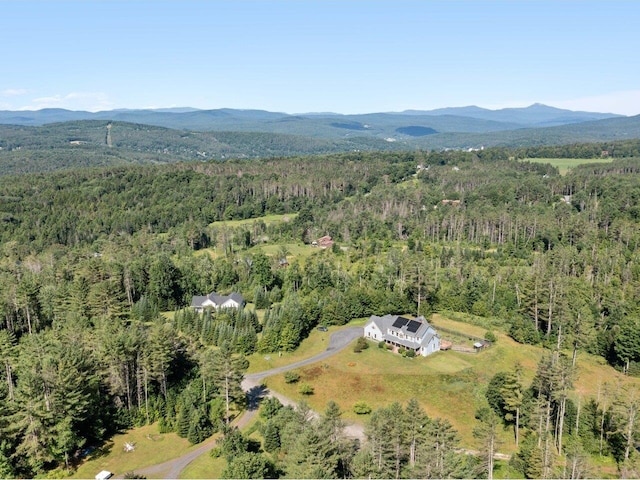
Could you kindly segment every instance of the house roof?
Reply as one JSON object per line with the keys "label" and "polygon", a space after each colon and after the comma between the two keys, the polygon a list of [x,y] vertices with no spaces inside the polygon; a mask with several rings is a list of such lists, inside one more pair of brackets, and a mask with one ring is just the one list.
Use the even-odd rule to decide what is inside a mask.
{"label": "house roof", "polygon": [[241,305],[245,303],[245,301],[243,297],[240,293],[234,292],[226,296],[225,295],[221,295],[215,292],[212,292],[207,295],[203,296],[193,296],[191,304],[192,307],[202,307],[204,303],[208,301],[214,304],[214,306],[219,306],[230,300],[232,300]]}
{"label": "house roof", "polygon": [[194,307],[198,307],[202,306],[203,302],[209,297],[207,296],[193,296],[192,299],[191,306]]}
{"label": "house roof", "polygon": [[[415,319],[411,319],[396,315],[386,315],[382,317],[372,315],[369,321],[375,324],[382,333],[384,340],[389,341],[411,348],[417,348],[423,345],[427,345],[437,333],[433,326],[428,323],[424,317],[419,317]],[[392,332],[403,334],[404,338],[392,334]],[[418,341],[409,339],[405,337],[411,337],[419,339]]]}

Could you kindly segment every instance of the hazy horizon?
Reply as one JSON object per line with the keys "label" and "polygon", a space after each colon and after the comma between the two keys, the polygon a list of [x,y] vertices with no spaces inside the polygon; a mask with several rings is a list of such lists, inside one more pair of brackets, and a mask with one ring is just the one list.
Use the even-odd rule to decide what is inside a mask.
{"label": "hazy horizon", "polygon": [[386,0],[355,2],[321,0],[289,1],[285,0],[137,1],[11,1],[3,2],[3,33],[6,40],[0,48],[5,69],[0,80],[0,110],[37,110],[50,107],[87,111],[184,107],[203,109],[252,109],[291,113],[333,112],[343,114],[421,110],[475,105],[493,110],[540,103],[562,109],[630,115],[640,114],[640,65],[633,61],[640,46],[636,29],[640,3],[624,1],[432,1]]}

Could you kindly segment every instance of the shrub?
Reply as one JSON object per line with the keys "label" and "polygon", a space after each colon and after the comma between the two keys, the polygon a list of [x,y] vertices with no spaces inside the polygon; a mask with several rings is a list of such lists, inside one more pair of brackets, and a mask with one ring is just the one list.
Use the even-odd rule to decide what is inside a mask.
{"label": "shrub", "polygon": [[284,376],[285,382],[289,384],[298,382],[300,378],[300,374],[294,371],[289,371],[284,374]]}
{"label": "shrub", "polygon": [[314,393],[314,389],[311,385],[304,383],[300,385],[299,392],[300,393],[304,395],[311,395]]}
{"label": "shrub", "polygon": [[380,340],[382,341],[378,342],[378,348],[382,349],[386,348],[386,342],[384,340]]}
{"label": "shrub", "polygon": [[130,471],[128,472],[124,473],[123,478],[126,479],[146,479],[147,477],[143,475]]}
{"label": "shrub", "polygon": [[497,338],[495,334],[491,331],[487,331],[484,336],[485,339],[492,343],[496,342]]}
{"label": "shrub", "polygon": [[540,335],[533,325],[534,324],[530,321],[515,317],[513,320],[508,334],[516,341],[520,343],[535,345],[540,342]]}
{"label": "shrub", "polygon": [[359,401],[354,405],[353,410],[356,414],[361,415],[367,414],[371,413],[372,409],[367,403],[363,401]]}
{"label": "shrub", "polygon": [[364,337],[359,337],[356,341],[353,350],[355,353],[359,353],[364,350],[370,347],[367,341]]}
{"label": "shrub", "polygon": [[409,349],[404,352],[406,352],[405,356],[408,358],[414,358],[416,356],[416,352],[414,351],[415,350]]}

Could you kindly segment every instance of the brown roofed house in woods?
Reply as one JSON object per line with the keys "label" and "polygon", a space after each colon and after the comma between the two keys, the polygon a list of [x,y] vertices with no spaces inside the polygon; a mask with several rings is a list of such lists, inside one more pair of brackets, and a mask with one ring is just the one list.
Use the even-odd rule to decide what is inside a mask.
{"label": "brown roofed house in woods", "polygon": [[317,240],[317,245],[321,248],[328,248],[332,247],[334,243],[331,236],[327,235],[325,235]]}

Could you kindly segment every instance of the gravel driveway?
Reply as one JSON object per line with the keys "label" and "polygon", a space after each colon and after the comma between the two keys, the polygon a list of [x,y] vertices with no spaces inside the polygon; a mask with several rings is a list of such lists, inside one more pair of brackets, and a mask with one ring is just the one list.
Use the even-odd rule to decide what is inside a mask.
{"label": "gravel driveway", "polygon": [[[261,381],[267,377],[321,361],[337,353],[346,347],[357,338],[363,336],[363,327],[351,327],[334,332],[331,336],[327,349],[321,353],[309,358],[291,364],[261,372],[245,375],[242,385],[248,396],[248,408],[233,424],[241,429],[247,425],[257,413],[260,399],[266,396],[273,396],[277,398],[285,405],[295,405],[295,402],[288,398],[275,392],[271,392],[261,387]],[[175,479],[179,478],[180,474],[190,463],[201,455],[209,452],[215,446],[216,438],[210,438],[194,450],[180,457],[169,460],[164,463],[138,469],[135,473],[151,478]],[[347,435],[356,438],[363,438],[362,426],[356,425],[350,425],[344,430]]]}

